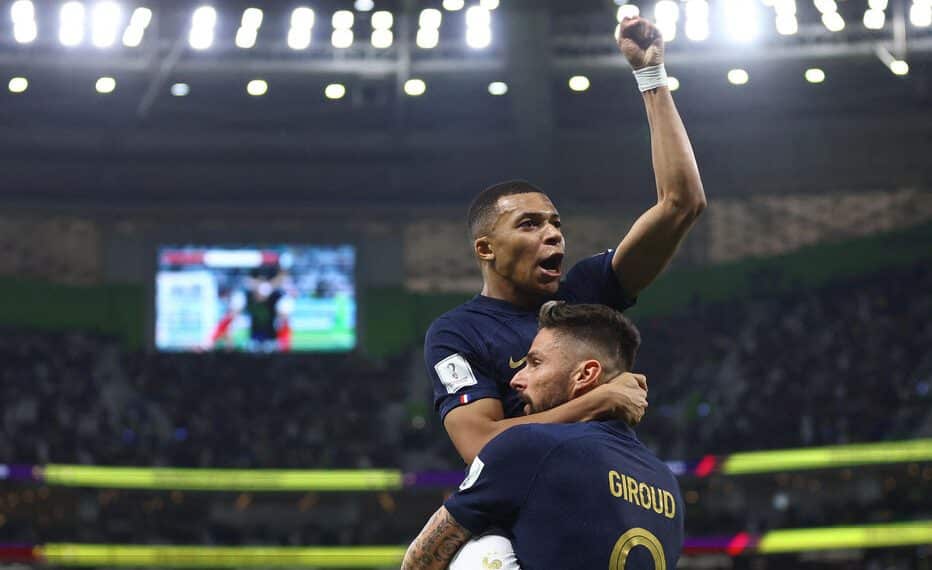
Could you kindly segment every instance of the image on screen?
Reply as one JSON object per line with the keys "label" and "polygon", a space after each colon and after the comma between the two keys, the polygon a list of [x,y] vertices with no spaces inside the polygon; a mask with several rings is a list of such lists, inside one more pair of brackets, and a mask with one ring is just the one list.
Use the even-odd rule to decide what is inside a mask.
{"label": "image on screen", "polygon": [[159,350],[182,351],[237,350],[260,353],[351,350],[356,344],[355,248],[349,245],[331,246],[282,246],[261,247],[163,247],[159,249],[156,291],[156,346]]}

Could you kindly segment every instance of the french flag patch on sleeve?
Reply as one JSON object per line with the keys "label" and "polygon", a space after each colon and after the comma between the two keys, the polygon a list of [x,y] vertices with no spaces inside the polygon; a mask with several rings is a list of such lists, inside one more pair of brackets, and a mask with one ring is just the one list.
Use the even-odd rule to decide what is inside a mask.
{"label": "french flag patch on sleeve", "polygon": [[459,400],[460,404],[465,404],[469,403],[470,399],[469,395],[467,394],[461,394],[463,395],[459,396]]}

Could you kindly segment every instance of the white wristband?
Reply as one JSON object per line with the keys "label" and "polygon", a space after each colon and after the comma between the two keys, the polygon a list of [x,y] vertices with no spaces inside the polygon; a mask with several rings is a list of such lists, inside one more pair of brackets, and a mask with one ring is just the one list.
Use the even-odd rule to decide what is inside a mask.
{"label": "white wristband", "polygon": [[647,67],[633,71],[635,77],[639,88],[640,92],[645,92],[660,87],[667,86],[668,82],[664,64]]}

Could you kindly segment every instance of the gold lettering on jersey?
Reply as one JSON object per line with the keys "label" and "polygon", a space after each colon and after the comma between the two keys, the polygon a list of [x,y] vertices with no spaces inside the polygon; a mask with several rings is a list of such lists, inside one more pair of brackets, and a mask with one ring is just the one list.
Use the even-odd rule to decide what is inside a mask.
{"label": "gold lettering on jersey", "polygon": [[638,481],[632,477],[610,469],[608,476],[609,490],[612,496],[629,502],[635,505],[670,519],[674,519],[676,512],[676,503],[673,494],[665,489]]}

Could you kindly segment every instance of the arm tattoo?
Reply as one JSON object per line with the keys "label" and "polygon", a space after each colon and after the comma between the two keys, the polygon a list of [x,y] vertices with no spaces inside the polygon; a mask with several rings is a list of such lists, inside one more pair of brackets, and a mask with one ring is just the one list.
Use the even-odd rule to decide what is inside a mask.
{"label": "arm tattoo", "polygon": [[445,508],[441,507],[431,518],[408,549],[400,570],[444,570],[463,544],[467,542],[471,536],[470,532],[459,524]]}

